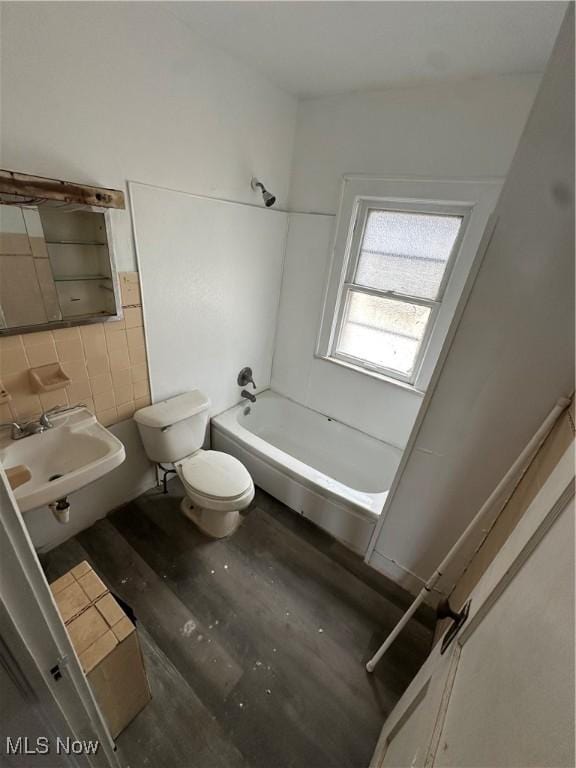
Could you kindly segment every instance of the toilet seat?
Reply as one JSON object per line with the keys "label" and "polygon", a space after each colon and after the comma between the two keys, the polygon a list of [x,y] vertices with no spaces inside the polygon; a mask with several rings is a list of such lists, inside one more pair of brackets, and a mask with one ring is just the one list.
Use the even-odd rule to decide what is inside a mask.
{"label": "toilet seat", "polygon": [[221,452],[200,450],[176,463],[175,468],[186,490],[186,496],[181,503],[181,510],[189,518],[205,533],[214,538],[220,538],[231,535],[237,528],[241,520],[240,511],[246,509],[254,498],[255,490],[252,478],[242,463],[230,455]]}
{"label": "toilet seat", "polygon": [[218,451],[200,450],[192,455],[176,463],[178,473],[188,491],[195,496],[206,500],[221,501],[235,501],[245,495],[247,491],[252,490],[253,484],[251,476],[239,460],[232,456]]}

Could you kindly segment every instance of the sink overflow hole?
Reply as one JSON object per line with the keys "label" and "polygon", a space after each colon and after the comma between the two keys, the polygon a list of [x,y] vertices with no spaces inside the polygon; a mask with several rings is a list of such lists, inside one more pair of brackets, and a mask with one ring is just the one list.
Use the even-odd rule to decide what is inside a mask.
{"label": "sink overflow hole", "polygon": [[60,478],[64,475],[61,474],[55,474],[51,476],[50,476],[48,480],[50,482],[51,482]]}

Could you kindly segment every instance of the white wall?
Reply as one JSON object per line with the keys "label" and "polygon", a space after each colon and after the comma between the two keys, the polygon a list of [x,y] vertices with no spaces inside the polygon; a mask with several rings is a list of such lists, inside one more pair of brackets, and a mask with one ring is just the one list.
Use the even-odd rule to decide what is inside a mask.
{"label": "white wall", "polygon": [[153,401],[158,401],[197,387],[211,398],[213,415],[235,405],[241,398],[236,376],[244,366],[251,366],[258,389],[269,386],[287,226],[287,214],[277,210],[213,200],[145,185],[130,184],[135,226],[135,235],[143,292],[142,296]]}
{"label": "white wall", "polygon": [[323,212],[330,216],[291,215],[272,381],[273,388],[297,401],[399,447],[405,446],[422,399],[420,394],[313,357],[316,343],[342,175],[349,173],[431,177],[494,177],[506,175],[539,82],[537,75],[483,79],[306,100],[299,103],[290,199],[291,210]]}
{"label": "white wall", "polygon": [[517,75],[398,88],[305,100],[299,103],[290,194],[290,209],[336,214],[338,206],[340,178],[346,173],[394,176],[467,177],[503,176],[507,173],[540,80],[537,75]]}
{"label": "white wall", "polygon": [[[296,113],[296,101],[239,61],[206,45],[159,4],[87,3],[5,3],[1,5],[2,31],[1,167],[124,189],[128,178],[163,187],[246,202],[258,202],[247,181],[256,172],[277,196],[282,207],[287,199]],[[289,202],[294,209],[336,214],[340,177],[344,172],[430,176],[505,176],[539,80],[537,76],[512,76],[333,97],[300,102]],[[275,386],[290,397],[397,445],[404,445],[418,406],[417,395],[311,357],[318,327],[310,321],[321,305],[332,218],[293,216],[290,234],[273,379]],[[384,531],[378,550],[389,557],[401,552],[405,566],[421,567],[418,542],[411,550],[413,521],[405,526],[403,518]],[[129,211],[114,213],[119,267],[126,271],[135,267]],[[469,394],[479,394],[472,378]],[[168,266],[159,252],[162,268]]]}
{"label": "white wall", "polygon": [[[259,175],[284,205],[287,199],[297,101],[268,82],[263,76],[222,51],[209,46],[174,17],[163,3],[39,3],[1,3],[1,99],[1,164],[3,168],[123,189],[129,179],[196,193],[247,202],[260,202],[248,185],[253,174]],[[115,213],[119,270],[135,269],[129,212]]]}
{"label": "white wall", "polygon": [[[130,179],[189,192],[260,204],[261,200],[249,185],[252,174],[260,176],[284,206],[287,200],[296,112],[296,100],[271,84],[265,77],[223,52],[208,45],[173,17],[163,3],[39,3],[0,3],[1,41],[0,167],[81,182],[124,189]],[[35,544],[45,549],[66,538],[154,483],[132,421],[113,428],[125,442],[128,460],[107,477],[73,497],[72,524],[60,527],[45,509],[26,516]],[[136,269],[129,210],[112,213],[119,270]],[[165,252],[158,252],[158,270],[170,268]]]}
{"label": "white wall", "polygon": [[[447,358],[438,379],[411,452],[386,504],[385,515],[371,563],[413,588],[415,584],[405,571],[415,572],[421,579],[429,576],[517,456],[560,396],[569,396],[574,386],[574,105],[574,43],[573,10],[565,22],[496,209],[497,224]],[[463,554],[454,571],[470,553]],[[405,570],[403,579],[395,563]]]}

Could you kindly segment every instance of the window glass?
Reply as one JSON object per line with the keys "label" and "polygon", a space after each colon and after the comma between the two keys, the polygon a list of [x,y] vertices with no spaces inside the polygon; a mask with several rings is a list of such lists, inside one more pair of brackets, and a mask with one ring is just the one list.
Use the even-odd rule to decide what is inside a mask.
{"label": "window glass", "polygon": [[423,338],[431,311],[430,307],[349,290],[348,297],[337,347],[337,352],[378,366],[397,371],[406,376],[412,373]]}
{"label": "window glass", "polygon": [[432,300],[437,299],[444,272],[463,220],[461,216],[390,211],[373,209],[368,212],[357,267],[353,282],[364,286]]}

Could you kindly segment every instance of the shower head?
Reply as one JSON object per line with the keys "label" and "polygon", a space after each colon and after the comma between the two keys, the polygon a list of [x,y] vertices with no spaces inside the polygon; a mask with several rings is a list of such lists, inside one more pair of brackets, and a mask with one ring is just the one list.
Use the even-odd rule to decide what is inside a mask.
{"label": "shower head", "polygon": [[265,206],[269,207],[273,206],[276,201],[276,197],[268,191],[260,181],[254,176],[251,181],[251,185],[252,189],[256,191],[259,188],[261,191]]}

